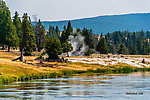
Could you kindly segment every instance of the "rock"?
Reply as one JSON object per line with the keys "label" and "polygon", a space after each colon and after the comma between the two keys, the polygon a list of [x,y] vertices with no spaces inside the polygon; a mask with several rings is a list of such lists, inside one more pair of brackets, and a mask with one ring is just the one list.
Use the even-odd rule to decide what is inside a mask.
{"label": "rock", "polygon": [[123,54],[122,56],[121,54],[121,58],[124,58]]}
{"label": "rock", "polygon": [[51,67],[53,67],[53,65],[48,66]]}
{"label": "rock", "polygon": [[144,60],[143,58],[142,63],[145,63],[145,59]]}
{"label": "rock", "polygon": [[116,58],[116,56],[113,56],[113,58]]}
{"label": "rock", "polygon": [[2,75],[1,72],[0,75]]}
{"label": "rock", "polygon": [[43,64],[42,60],[40,60],[40,64]]}
{"label": "rock", "polygon": [[68,59],[65,59],[65,63],[68,63],[69,62]]}

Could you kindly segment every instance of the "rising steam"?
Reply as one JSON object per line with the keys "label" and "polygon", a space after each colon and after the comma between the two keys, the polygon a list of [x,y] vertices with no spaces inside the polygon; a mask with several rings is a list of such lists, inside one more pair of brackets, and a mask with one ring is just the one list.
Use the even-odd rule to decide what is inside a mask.
{"label": "rising steam", "polygon": [[74,32],[74,36],[72,35],[69,36],[69,41],[72,45],[73,49],[73,51],[69,53],[69,55],[74,56],[85,56],[85,54],[88,50],[88,46],[85,44],[84,40],[85,38],[80,34],[76,32]]}

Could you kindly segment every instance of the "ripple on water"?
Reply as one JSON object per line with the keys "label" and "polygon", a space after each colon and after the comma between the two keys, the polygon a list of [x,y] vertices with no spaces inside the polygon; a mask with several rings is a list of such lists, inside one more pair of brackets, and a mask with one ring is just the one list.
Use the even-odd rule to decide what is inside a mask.
{"label": "ripple on water", "polygon": [[135,92],[139,93],[141,92],[143,93],[145,98],[150,98],[150,77],[147,75],[150,75],[149,73],[143,74],[145,73],[140,73],[138,72],[136,76],[136,73],[124,74],[111,74],[92,76],[94,75],[83,75],[60,78],[54,79],[42,79],[25,82],[18,82],[8,85],[6,85],[0,86],[0,99],[8,99],[12,100],[19,99],[37,99],[46,100],[50,99],[55,100],[61,99],[66,100],[70,100],[70,99],[74,100],[81,99],[86,100],[90,100],[94,99],[96,100],[100,98],[100,99],[105,100],[130,100],[128,99],[137,100],[141,100],[141,99],[143,95],[128,95],[125,93],[129,92],[133,93]]}

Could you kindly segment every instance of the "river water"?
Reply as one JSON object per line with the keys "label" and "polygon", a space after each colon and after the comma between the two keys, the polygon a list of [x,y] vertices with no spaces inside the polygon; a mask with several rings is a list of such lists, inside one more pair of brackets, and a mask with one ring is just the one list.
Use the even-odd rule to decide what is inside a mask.
{"label": "river water", "polygon": [[20,99],[29,100],[79,100],[149,100],[150,98],[150,73],[148,72],[135,72],[137,73],[123,74],[107,74],[103,75],[93,74],[89,74],[75,75],[73,76],[54,79],[41,79],[24,82],[15,82],[11,84],[7,85],[0,85],[0,100],[22,100]]}

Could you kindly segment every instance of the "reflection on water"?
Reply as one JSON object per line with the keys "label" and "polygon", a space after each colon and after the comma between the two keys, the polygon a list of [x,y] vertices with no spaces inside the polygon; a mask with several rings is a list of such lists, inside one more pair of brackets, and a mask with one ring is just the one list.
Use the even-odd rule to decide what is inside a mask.
{"label": "reflection on water", "polygon": [[0,85],[0,99],[16,100],[17,98],[18,100],[22,99],[27,100],[25,99],[40,100],[59,100],[57,99],[66,100],[89,100],[93,99],[95,100],[99,99],[104,100],[126,100],[130,99],[135,100],[147,100],[147,98],[150,98],[150,72],[136,72],[138,73],[124,74],[108,74],[104,75],[92,74],[87,74],[77,75],[69,77],[66,77],[54,79],[43,79],[30,81],[24,82],[17,82],[7,85]]}

